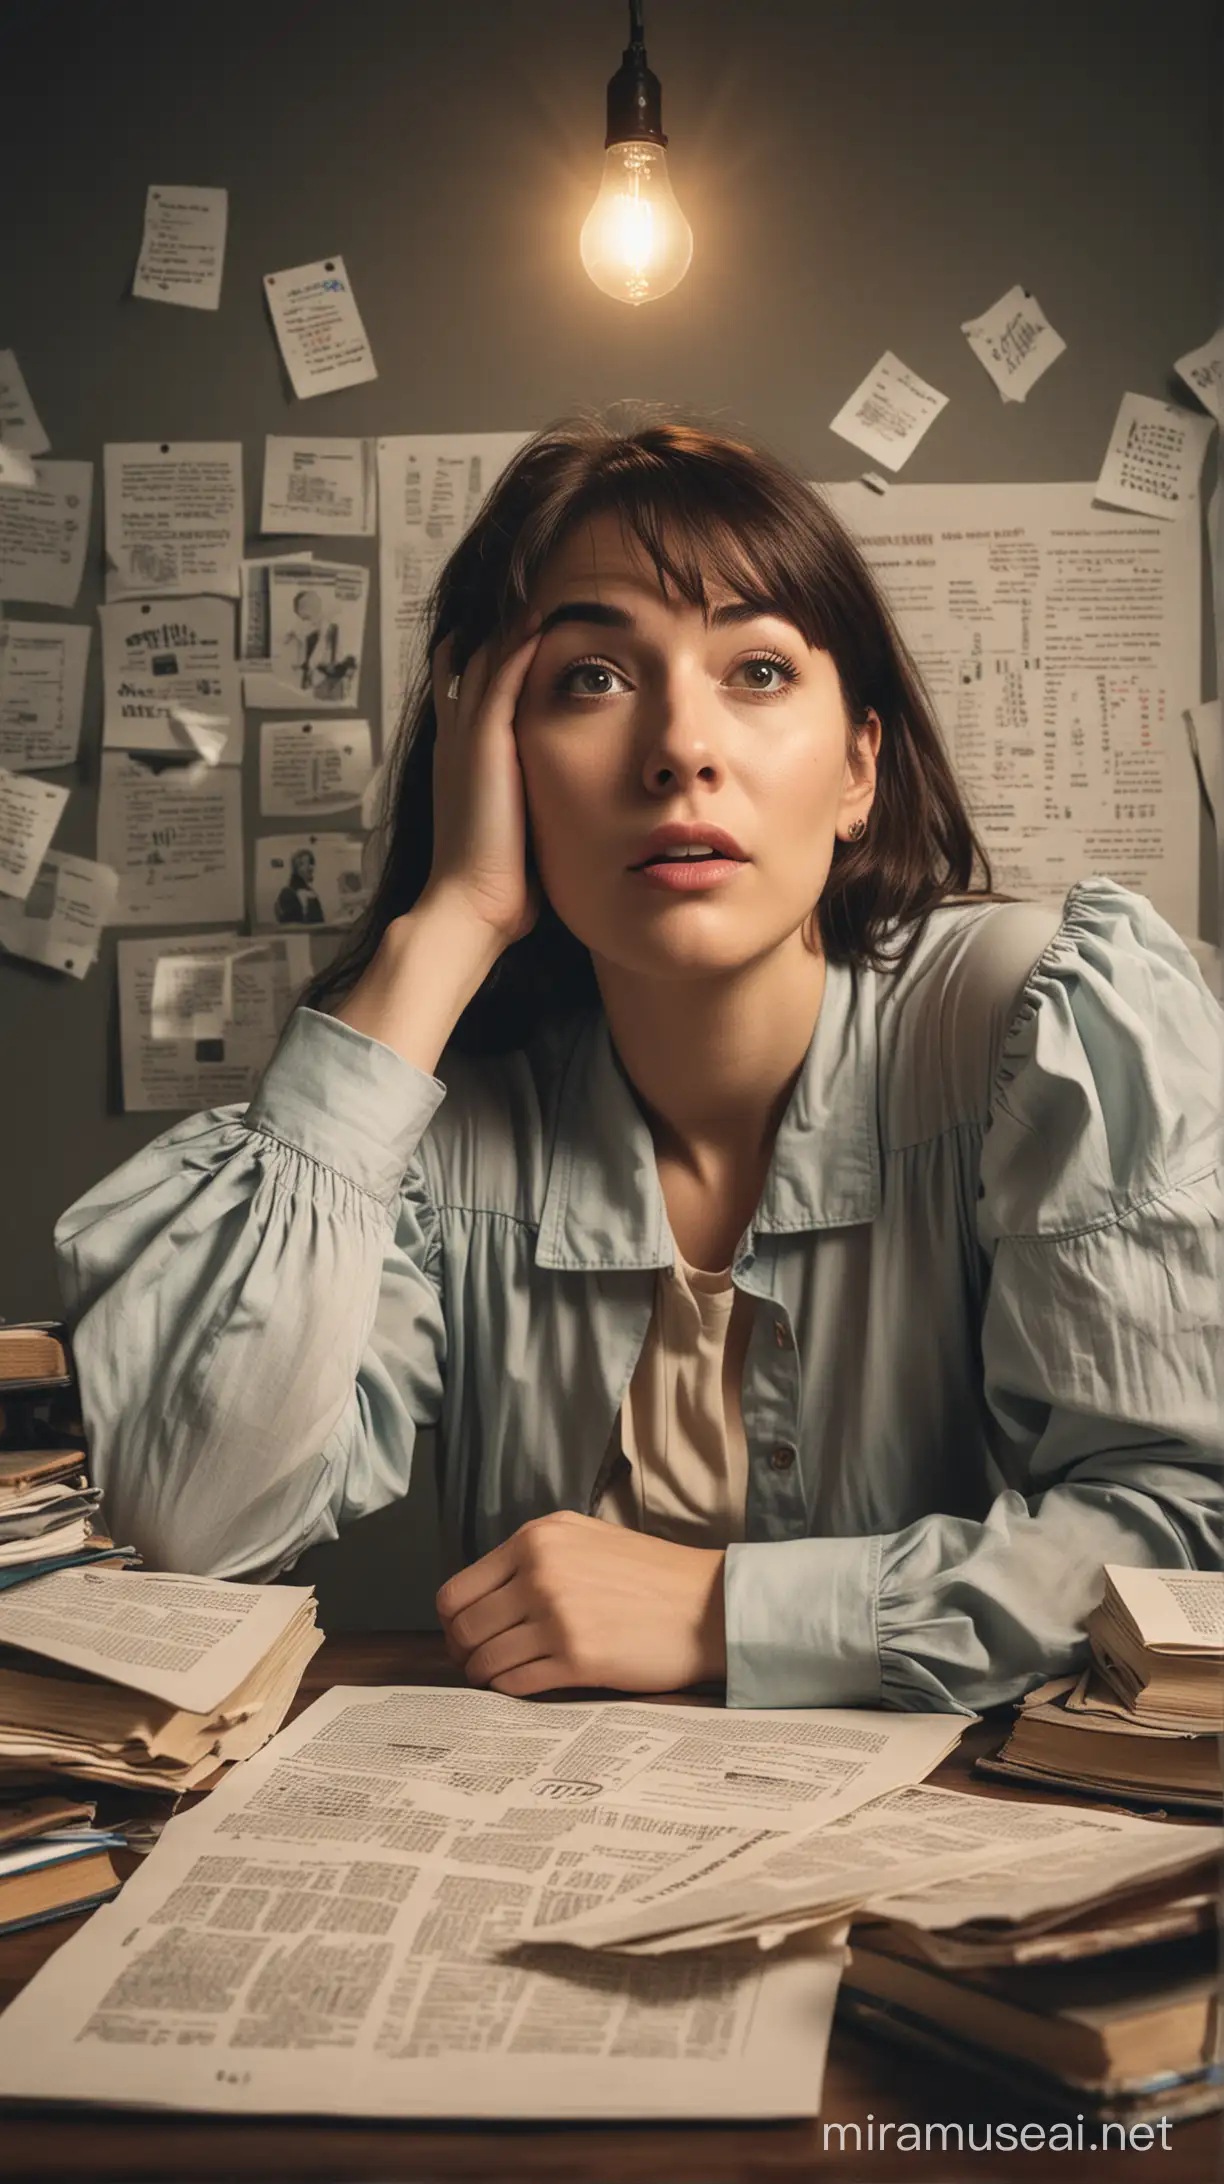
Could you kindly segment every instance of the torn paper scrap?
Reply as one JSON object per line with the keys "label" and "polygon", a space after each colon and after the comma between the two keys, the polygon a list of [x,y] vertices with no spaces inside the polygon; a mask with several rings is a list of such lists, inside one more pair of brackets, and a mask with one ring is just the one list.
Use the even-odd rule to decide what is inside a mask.
{"label": "torn paper scrap", "polygon": [[68,799],[69,791],[33,777],[0,767],[0,894],[24,902],[32,887]]}
{"label": "torn paper scrap", "polygon": [[[271,1056],[281,1026],[313,969],[308,935],[278,935],[256,942],[231,932],[199,938],[143,936],[117,944],[124,1111],[191,1111],[250,1099]],[[171,1038],[154,1036],[153,990],[161,962],[186,956],[198,967],[206,961],[229,963],[218,984],[223,1015],[220,1031],[206,1036],[191,1029]],[[198,968],[185,989],[208,1001]]]}
{"label": "torn paper scrap", "polygon": [[283,359],[296,395],[301,399],[376,379],[378,375],[342,258],[337,257],[265,275],[264,288]]}
{"label": "torn paper scrap", "polygon": [[94,465],[88,461],[38,461],[35,487],[0,484],[0,599],[72,608],[80,588],[89,530]]}
{"label": "torn paper scrap", "polygon": [[1023,402],[1034,384],[1066,349],[1066,344],[1048,322],[1033,294],[1017,284],[978,318],[961,324],[970,346],[991,377],[1005,402]]}
{"label": "torn paper scrap", "polygon": [[219,309],[227,225],[228,195],[225,188],[152,185],[147,190],[143,234],[131,292],[135,297],[212,311]]}
{"label": "torn paper scrap", "polygon": [[104,864],[49,851],[40,866],[24,904],[0,900],[0,949],[83,980],[96,960],[102,929],[110,920],[117,892],[117,875]]}
{"label": "torn paper scrap", "polygon": [[98,817],[98,855],[119,874],[119,892],[112,919],[116,925],[213,923],[240,919],[244,913],[244,872],[240,769],[230,766],[209,767],[148,764],[124,752],[103,752]]}
{"label": "torn paper scrap", "polygon": [[366,438],[325,439],[266,436],[261,529],[266,534],[373,536],[376,526],[376,476],[374,443]]}
{"label": "torn paper scrap", "polygon": [[1167,519],[1177,518],[1197,493],[1199,477],[1214,422],[1209,416],[1129,391],[1123,395],[1094,496],[1096,503]]}
{"label": "torn paper scrap", "polygon": [[13,770],[67,766],[76,760],[80,742],[86,672],[92,631],[88,625],[0,620],[0,764]]}
{"label": "torn paper scrap", "polygon": [[360,804],[373,770],[371,728],[366,720],[265,720],[261,730],[260,765],[260,810],[264,816],[283,818],[331,814]]}
{"label": "torn paper scrap", "polygon": [[1222,390],[1224,386],[1224,327],[1220,327],[1203,347],[1187,353],[1176,361],[1174,369],[1216,421],[1221,422]]}
{"label": "torn paper scrap", "polygon": [[169,707],[169,718],[172,728],[181,736],[185,748],[210,766],[218,764],[227,746],[231,725],[229,716],[205,713],[185,705],[176,704]]}
{"label": "torn paper scrap", "polygon": [[255,921],[258,926],[284,926],[339,927],[351,924],[366,907],[369,893],[363,872],[363,839],[359,836],[331,832],[257,837],[255,844]]}
{"label": "torn paper scrap", "polygon": [[235,618],[230,601],[203,597],[160,601],[119,601],[101,607],[103,694],[103,742],[105,747],[180,756],[194,744],[170,718],[175,708],[227,723],[222,756],[226,766],[239,765],[243,754],[243,714],[240,676],[235,654]]}
{"label": "torn paper scrap", "polygon": [[209,593],[237,598],[243,545],[242,448],[238,442],[160,443],[109,443],[104,449],[106,531],[107,599]]}
{"label": "torn paper scrap", "polygon": [[48,453],[51,443],[37,414],[27,385],[13,349],[0,350],[0,439],[8,450],[20,451],[29,457]]}
{"label": "torn paper scrap", "polygon": [[949,400],[910,369],[892,352],[887,351],[831,422],[831,429],[892,471],[900,469]]}
{"label": "torn paper scrap", "polygon": [[33,459],[20,449],[12,447],[0,440],[0,486],[9,486],[24,490],[35,488],[38,483],[37,467]]}
{"label": "torn paper scrap", "polygon": [[370,572],[362,565],[288,560],[284,562],[248,562],[244,576],[248,612],[244,615],[244,643],[250,646],[262,641],[265,652],[243,651],[243,690],[246,705],[269,710],[347,710],[357,704],[363,650]]}
{"label": "torn paper scrap", "polygon": [[385,757],[395,741],[407,693],[428,677],[428,599],[437,570],[466,532],[498,478],[530,435],[525,432],[389,436],[378,441],[380,633],[382,673],[382,749]]}

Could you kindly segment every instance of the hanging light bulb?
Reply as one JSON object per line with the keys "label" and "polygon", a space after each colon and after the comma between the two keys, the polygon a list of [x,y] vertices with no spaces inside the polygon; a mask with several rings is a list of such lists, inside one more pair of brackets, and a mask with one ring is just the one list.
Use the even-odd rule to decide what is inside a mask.
{"label": "hanging light bulb", "polygon": [[584,224],[579,242],[583,264],[592,281],[607,295],[636,306],[670,292],[684,276],[692,257],[692,232],[671,188],[664,147],[668,141],[661,128],[661,88],[658,78],[648,69],[643,35],[642,0],[630,0],[630,43],[623,53],[622,66],[608,82],[604,172],[599,193]]}

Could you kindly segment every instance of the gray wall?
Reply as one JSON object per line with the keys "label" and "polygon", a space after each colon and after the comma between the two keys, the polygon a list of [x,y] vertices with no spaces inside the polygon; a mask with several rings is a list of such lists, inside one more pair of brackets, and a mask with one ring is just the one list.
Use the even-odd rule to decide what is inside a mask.
{"label": "gray wall", "polygon": [[[199,6],[10,0],[2,42],[7,111],[0,135],[0,346],[14,346],[57,455],[98,464],[92,551],[75,618],[88,619],[101,596],[101,453],[104,440],[242,439],[249,521],[257,520],[263,434],[528,430],[575,408],[635,395],[687,404],[765,436],[811,478],[850,478],[866,463],[826,423],[886,346],[952,398],[903,474],[906,482],[1094,478],[1122,390],[1174,395],[1171,360],[1207,337],[1218,299],[1220,0],[1041,0],[1019,8],[999,0],[648,0],[646,44],[663,89],[673,179],[696,235],[693,266],[678,291],[636,313],[601,296],[581,270],[576,238],[601,172],[604,86],[627,39],[625,0],[242,0]],[[84,986],[7,960],[0,967],[0,1315],[49,1316],[57,1307],[49,1232],[58,1210],[165,1127],[167,1119],[118,1113],[113,940]],[[289,401],[260,294],[264,272],[342,252],[380,367],[376,383],[302,404]],[[423,1463],[411,1499],[310,1560],[332,1624],[418,1624],[432,1619],[433,1492]],[[231,225],[221,309],[214,315],[134,301],[128,294],[149,181],[227,185]],[[1069,349],[1024,406],[1004,406],[958,328],[1017,280],[1034,290]],[[96,641],[83,751],[58,846],[93,854],[100,711]],[[362,709],[378,719],[375,649]],[[344,555],[373,559],[373,541],[346,541]]]}

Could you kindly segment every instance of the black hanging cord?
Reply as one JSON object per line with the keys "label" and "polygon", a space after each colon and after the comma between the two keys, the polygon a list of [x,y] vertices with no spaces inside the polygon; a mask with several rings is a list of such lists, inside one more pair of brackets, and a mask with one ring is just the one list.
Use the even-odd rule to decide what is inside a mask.
{"label": "black hanging cord", "polygon": [[666,146],[667,140],[661,126],[661,88],[658,79],[648,67],[644,41],[643,0],[629,0],[630,42],[623,53],[621,67],[609,81],[607,89],[607,130],[604,147],[627,141],[647,141]]}

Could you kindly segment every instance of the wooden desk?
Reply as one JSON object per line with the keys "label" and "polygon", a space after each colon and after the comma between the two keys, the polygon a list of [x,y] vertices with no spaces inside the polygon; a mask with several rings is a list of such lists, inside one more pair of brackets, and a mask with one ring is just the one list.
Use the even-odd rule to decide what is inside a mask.
{"label": "wooden desk", "polygon": [[[992,2120],[1048,2121],[1024,2101],[989,2091],[972,2076],[917,2059],[837,2025],[832,2036],[821,2120],[796,2124],[523,2126],[359,2123],[168,2116],[127,2110],[27,2108],[6,2110],[0,2118],[0,2176],[9,2184],[25,2178],[148,2180],[318,2179],[423,2184],[458,2178],[470,2184],[589,2184],[774,2184],[774,2180],[815,2178],[834,2184],[1009,2184],[1012,2178],[1056,2179],[1065,2184],[1115,2184],[1118,2177],[1150,2173],[1157,2184],[1204,2184],[1224,2174],[1219,2117],[1197,2118],[1169,2132],[1169,2148],[1127,2152],[968,2151],[968,2126]],[[294,1713],[334,1684],[458,1683],[438,1633],[330,1638],[308,1669]],[[65,1920],[0,1940],[0,2003],[4,2005],[81,1922]],[[1010,1708],[968,1731],[958,1750],[930,1779],[985,1795],[1012,1795],[1011,1788],[970,1774],[971,1759],[1000,1742]],[[962,2125],[964,2151],[950,2132],[947,2151],[866,2151],[869,2118]],[[864,2150],[824,2145],[823,2125],[858,2123]]]}

